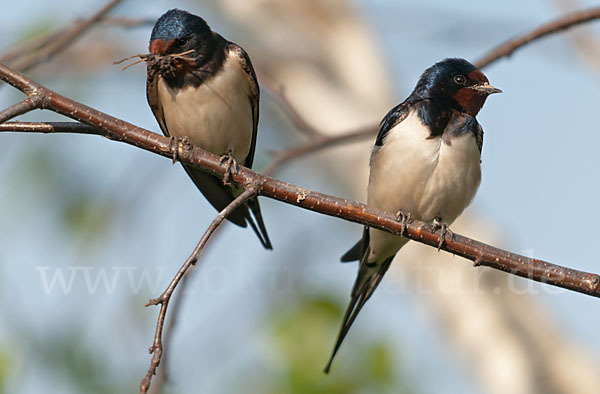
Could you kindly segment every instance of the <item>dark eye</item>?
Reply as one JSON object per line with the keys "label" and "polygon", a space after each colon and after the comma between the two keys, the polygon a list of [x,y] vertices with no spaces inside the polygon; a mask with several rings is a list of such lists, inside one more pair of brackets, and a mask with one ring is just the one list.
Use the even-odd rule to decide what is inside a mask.
{"label": "dark eye", "polygon": [[466,77],[462,75],[456,75],[454,78],[454,82],[459,85],[465,85],[466,83]]}
{"label": "dark eye", "polygon": [[188,44],[190,42],[191,38],[190,36],[185,36],[176,40],[178,45],[180,46],[184,46]]}

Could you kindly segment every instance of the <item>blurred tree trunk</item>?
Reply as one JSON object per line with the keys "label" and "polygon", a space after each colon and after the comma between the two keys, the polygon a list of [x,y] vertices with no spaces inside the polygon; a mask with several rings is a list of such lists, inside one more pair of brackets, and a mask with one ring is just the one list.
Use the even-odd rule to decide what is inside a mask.
{"label": "blurred tree trunk", "polygon": [[[440,323],[439,327],[451,343],[450,349],[457,352],[456,359],[466,362],[479,382],[482,391],[488,393],[596,393],[600,384],[596,360],[585,353],[582,345],[564,335],[555,320],[533,296],[515,294],[508,285],[516,280],[502,273],[476,268],[445,253],[435,253],[434,249],[411,244],[399,253],[398,262],[391,268],[389,278],[420,284],[429,293],[425,297],[414,287],[413,296],[418,305],[428,308]],[[324,132],[333,134],[377,122],[393,105],[388,73],[376,38],[350,1],[223,0],[215,4],[245,33],[236,35],[245,38],[240,44],[249,51],[257,69],[268,78],[282,85],[289,100],[310,123]],[[372,140],[331,150],[329,170],[337,182],[346,182],[356,197],[364,199],[368,173],[368,160]],[[490,225],[460,219],[453,229],[496,245],[498,237],[488,237]],[[396,72],[403,66],[397,64],[392,66]]]}

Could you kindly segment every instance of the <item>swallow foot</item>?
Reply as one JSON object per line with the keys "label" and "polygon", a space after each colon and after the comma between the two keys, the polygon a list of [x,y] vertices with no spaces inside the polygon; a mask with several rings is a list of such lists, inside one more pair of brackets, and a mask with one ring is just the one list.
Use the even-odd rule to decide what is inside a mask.
{"label": "swallow foot", "polygon": [[179,159],[183,150],[184,149],[189,150],[192,146],[192,145],[188,137],[180,137],[170,136],[169,147],[172,153],[172,161],[174,165]]}
{"label": "swallow foot", "polygon": [[178,144],[177,139],[179,138],[172,136],[170,136],[169,143],[169,149],[172,153],[172,163],[174,164],[177,162],[178,158]]}
{"label": "swallow foot", "polygon": [[229,150],[227,155],[223,155],[220,160],[222,164],[226,164],[226,170],[223,179],[223,184],[227,186],[231,185],[230,180],[233,174],[237,174],[238,170],[238,164],[236,160],[233,156],[232,150]]}
{"label": "swallow foot", "polygon": [[446,241],[446,235],[449,233],[452,241],[454,238],[454,234],[450,229],[448,225],[443,221],[441,217],[435,217],[433,221],[433,227],[434,231],[442,230],[441,231],[440,240],[437,249],[439,251]]}
{"label": "swallow foot", "polygon": [[401,228],[400,235],[403,236],[406,234],[407,225],[411,220],[411,216],[410,212],[406,213],[402,212],[404,211],[398,210],[395,215],[396,221],[400,221],[401,223]]}

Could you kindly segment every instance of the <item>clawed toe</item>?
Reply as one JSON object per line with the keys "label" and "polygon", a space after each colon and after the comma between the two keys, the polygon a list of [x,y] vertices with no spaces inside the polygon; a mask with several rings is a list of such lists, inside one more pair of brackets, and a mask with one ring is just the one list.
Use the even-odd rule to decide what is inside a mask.
{"label": "clawed toe", "polygon": [[178,138],[173,136],[170,136],[169,143],[169,148],[172,153],[172,161],[174,165],[178,160],[178,141],[177,143]]}
{"label": "clawed toe", "polygon": [[188,137],[187,136],[181,137],[170,136],[169,144],[169,148],[172,152],[172,160],[174,165],[178,160],[179,162],[180,153],[182,149],[189,149],[192,145]]}
{"label": "clawed toe", "polygon": [[409,213],[405,213],[402,211],[397,211],[395,217],[397,221],[401,221],[401,228],[400,235],[405,235],[407,227],[408,221],[409,223],[411,219],[411,215],[409,211]]}
{"label": "clawed toe", "polygon": [[440,217],[436,217],[435,219],[434,217],[433,223],[434,231],[441,229],[440,240],[437,249],[439,251],[446,241],[446,234],[450,234],[452,240],[454,238],[454,234],[447,224]]}
{"label": "clawed toe", "polygon": [[233,174],[237,174],[238,170],[238,164],[236,160],[233,156],[230,150],[227,155],[223,155],[220,160],[222,164],[226,164],[226,170],[223,179],[223,185],[231,185],[230,180]]}

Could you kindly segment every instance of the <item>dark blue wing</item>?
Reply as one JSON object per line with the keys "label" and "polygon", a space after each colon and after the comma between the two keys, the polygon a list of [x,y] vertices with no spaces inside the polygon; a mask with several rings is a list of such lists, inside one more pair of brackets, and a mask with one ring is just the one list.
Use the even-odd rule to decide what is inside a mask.
{"label": "dark blue wing", "polygon": [[391,109],[385,116],[382,120],[379,125],[380,129],[376,139],[375,146],[382,146],[384,139],[389,131],[400,122],[408,116],[410,105],[408,101],[404,101],[404,102]]}
{"label": "dark blue wing", "polygon": [[451,118],[445,128],[442,138],[450,141],[453,137],[466,134],[472,134],[477,144],[480,154],[482,150],[484,131],[474,116],[463,113],[459,113]]}

